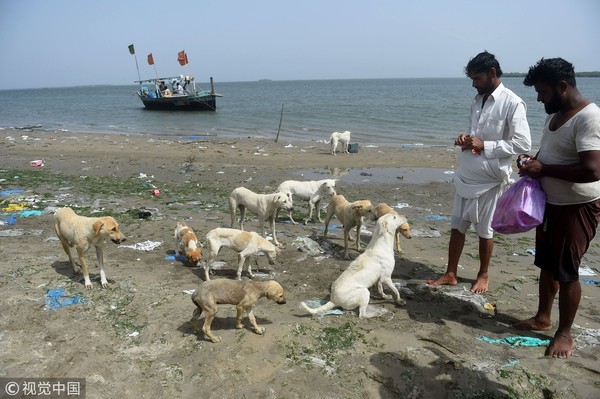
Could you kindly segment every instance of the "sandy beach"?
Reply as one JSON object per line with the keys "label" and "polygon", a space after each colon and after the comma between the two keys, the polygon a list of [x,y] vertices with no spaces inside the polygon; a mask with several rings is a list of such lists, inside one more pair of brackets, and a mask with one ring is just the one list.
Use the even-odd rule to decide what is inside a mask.
{"label": "sandy beach", "polygon": [[[0,377],[86,378],[86,398],[127,397],[156,398],[578,398],[599,398],[600,317],[598,276],[599,242],[595,238],[583,262],[596,275],[582,276],[582,301],[575,322],[576,349],[568,360],[544,358],[544,349],[555,332],[525,333],[509,328],[513,322],[533,315],[537,306],[537,269],[533,264],[534,232],[496,236],[490,275],[490,292],[477,296],[468,290],[478,270],[478,237],[470,231],[460,265],[458,286],[429,288],[423,282],[445,271],[454,188],[451,174],[456,165],[452,147],[359,147],[358,153],[331,155],[325,142],[296,142],[271,140],[80,134],[5,129],[0,132],[0,199],[3,209],[0,228],[0,290],[3,299],[0,309]],[[216,345],[193,331],[190,320],[195,307],[189,295],[204,279],[203,263],[194,267],[174,258],[173,230],[180,219],[192,226],[201,240],[211,228],[231,226],[227,199],[232,189],[243,186],[260,193],[271,193],[284,180],[324,179],[337,178],[337,192],[352,201],[362,199],[387,203],[409,219],[414,238],[402,241],[403,253],[397,254],[393,278],[407,304],[401,307],[372,291],[371,305],[388,310],[381,318],[358,319],[356,311],[310,318],[299,306],[300,301],[328,299],[330,285],[351,262],[343,259],[343,234],[337,219],[326,241],[321,222],[292,225],[281,211],[276,224],[278,239],[285,246],[272,267],[262,255],[253,262],[257,280],[275,279],[285,288],[286,306],[262,299],[253,308],[259,325],[267,329],[263,336],[255,334],[244,318],[245,329],[235,329],[235,307],[221,304],[212,330],[223,339]],[[69,205],[81,214],[115,216],[128,240],[123,245],[105,244],[109,288],[101,289],[97,267],[91,269],[94,290],[85,290],[82,277],[74,275],[53,229],[53,208]],[[222,250],[214,278],[234,278],[237,260],[234,252]],[[48,294],[60,289],[77,303],[49,309]],[[295,201],[294,219],[302,220],[308,209],[307,203]],[[368,221],[361,240],[367,245],[375,222]],[[258,231],[258,220],[251,214],[244,227]],[[509,345],[514,336],[534,346]],[[93,249],[86,254],[89,263],[95,264]],[[43,166],[29,166],[34,160],[43,160]],[[552,321],[559,321],[556,302]],[[352,259],[359,254],[351,248]]]}

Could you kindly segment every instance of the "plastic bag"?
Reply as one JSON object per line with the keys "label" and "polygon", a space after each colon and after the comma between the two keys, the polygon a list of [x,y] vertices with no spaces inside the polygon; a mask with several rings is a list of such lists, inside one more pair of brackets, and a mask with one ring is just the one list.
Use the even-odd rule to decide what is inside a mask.
{"label": "plastic bag", "polygon": [[526,232],[534,228],[543,222],[546,199],[546,194],[542,189],[539,179],[533,179],[529,177],[523,177],[509,188],[498,200],[492,220],[491,226],[496,232],[504,234],[510,234]]}

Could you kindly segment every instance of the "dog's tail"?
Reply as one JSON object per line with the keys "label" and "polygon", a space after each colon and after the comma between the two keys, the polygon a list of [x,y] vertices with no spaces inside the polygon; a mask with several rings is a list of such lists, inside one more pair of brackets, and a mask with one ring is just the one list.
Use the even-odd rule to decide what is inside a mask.
{"label": "dog's tail", "polygon": [[331,137],[330,139],[324,142],[327,144],[331,143],[331,139],[332,141]]}
{"label": "dog's tail", "polygon": [[327,311],[332,309],[336,307],[337,305],[330,301],[325,304],[316,308],[312,308],[308,306],[305,302],[301,302],[300,305],[302,308],[308,312],[313,315],[318,313]]}

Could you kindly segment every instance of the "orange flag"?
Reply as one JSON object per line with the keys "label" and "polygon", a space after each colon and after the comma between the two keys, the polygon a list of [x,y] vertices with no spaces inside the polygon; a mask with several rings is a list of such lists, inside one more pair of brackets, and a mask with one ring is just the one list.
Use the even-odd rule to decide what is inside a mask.
{"label": "orange flag", "polygon": [[178,62],[179,62],[181,66],[188,64],[188,60],[187,55],[184,50],[183,50],[178,53]]}
{"label": "orange flag", "polygon": [[152,53],[148,54],[147,58],[149,66],[150,65],[154,65],[154,62]]}

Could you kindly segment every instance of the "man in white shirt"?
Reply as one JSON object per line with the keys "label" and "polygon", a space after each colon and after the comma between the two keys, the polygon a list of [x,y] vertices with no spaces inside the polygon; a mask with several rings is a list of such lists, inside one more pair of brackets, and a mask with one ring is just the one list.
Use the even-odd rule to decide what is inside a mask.
{"label": "man in white shirt", "polygon": [[469,117],[469,128],[466,134],[459,135],[453,144],[460,147],[458,154],[458,166],[454,178],[456,191],[451,223],[451,235],[449,244],[447,272],[440,277],[426,282],[430,285],[456,285],[458,264],[464,245],[467,231],[472,224],[479,238],[479,248],[480,268],[476,278],[471,287],[473,293],[483,293],[488,291],[488,269],[493,250],[493,232],[491,222],[498,198],[508,187],[512,181],[510,177],[512,170],[512,156],[529,151],[531,147],[531,140],[529,127],[526,117],[526,106],[523,100],[504,86],[500,80],[502,73],[500,66],[494,55],[485,51],[470,60],[465,69],[465,73],[472,81],[472,85],[478,92],[473,101]]}
{"label": "man in white shirt", "polygon": [[581,298],[581,287],[579,279],[579,267],[582,259],[596,233],[600,217],[600,107],[583,97],[577,88],[573,65],[561,58],[541,59],[535,66],[531,67],[524,81],[525,86],[534,86],[537,93],[537,100],[543,103],[548,116],[544,128],[539,152],[535,158],[531,158],[520,169],[520,174],[541,179],[541,184],[547,196],[544,221],[536,230],[536,244],[535,265],[540,268],[538,310],[534,317],[514,323],[513,328],[520,330],[550,330],[552,326],[551,315],[554,299],[559,291],[559,324],[552,342],[545,351],[546,356],[565,358],[571,356],[574,345],[571,329]]}

